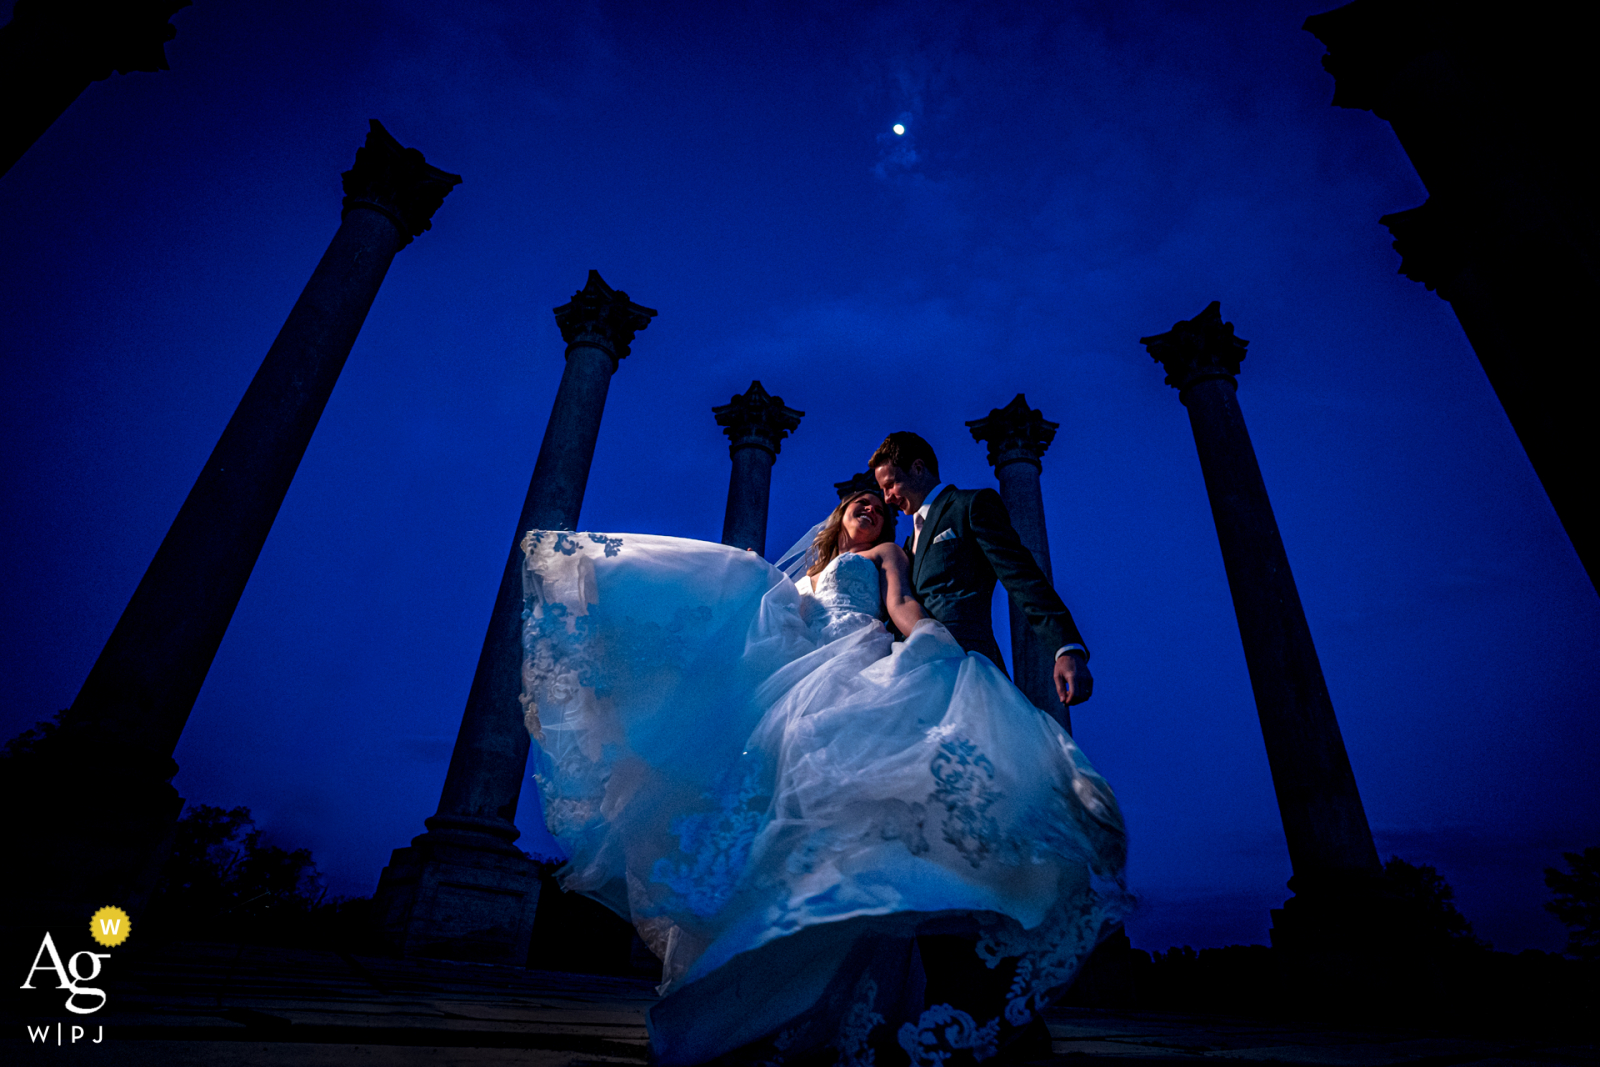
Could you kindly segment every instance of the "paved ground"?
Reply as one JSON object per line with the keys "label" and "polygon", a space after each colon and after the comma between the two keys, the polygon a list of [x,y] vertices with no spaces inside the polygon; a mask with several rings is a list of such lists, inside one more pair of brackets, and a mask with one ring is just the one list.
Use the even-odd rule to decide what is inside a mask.
{"label": "paved ground", "polygon": [[[87,1017],[48,1012],[7,1023],[9,1032],[0,1041],[0,1064],[108,1064],[123,1067],[303,1067],[365,1064],[428,1067],[583,1067],[647,1062],[644,1012],[655,997],[649,982],[467,964],[356,957],[328,952],[188,943],[127,963],[106,989],[111,998],[103,1010]],[[1466,1039],[1423,1033],[1337,1031],[1289,1024],[1200,1016],[1063,1008],[1050,1011],[1054,1064],[1114,1067],[1219,1060],[1341,1067],[1510,1067],[1517,1064],[1563,1067],[1600,1064],[1597,1046]],[[74,1024],[85,1028],[74,1044]]]}

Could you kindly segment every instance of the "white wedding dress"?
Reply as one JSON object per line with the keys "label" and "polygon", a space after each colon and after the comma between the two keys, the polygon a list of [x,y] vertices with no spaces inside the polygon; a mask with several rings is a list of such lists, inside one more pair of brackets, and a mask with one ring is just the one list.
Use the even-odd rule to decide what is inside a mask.
{"label": "white wedding dress", "polygon": [[[871,1063],[871,1044],[898,1043],[914,1064],[935,1064],[955,1048],[985,1059],[1001,1026],[1023,1026],[1126,911],[1124,826],[1113,794],[1059,724],[1035,708],[987,658],[968,654],[932,619],[897,644],[883,625],[879,576],[872,561],[847,553],[799,587],[756,555],[715,544],[657,536],[533,531],[525,538],[524,704],[546,823],[570,857],[558,879],[628,917],[664,963],[663,999],[650,1013],[652,1054],[659,1064],[698,1064],[760,1040],[770,1059],[831,1047],[840,1063]],[[965,931],[985,963],[1011,974],[1002,1019],[977,1019],[948,1005],[925,1006],[916,937],[940,929]]]}

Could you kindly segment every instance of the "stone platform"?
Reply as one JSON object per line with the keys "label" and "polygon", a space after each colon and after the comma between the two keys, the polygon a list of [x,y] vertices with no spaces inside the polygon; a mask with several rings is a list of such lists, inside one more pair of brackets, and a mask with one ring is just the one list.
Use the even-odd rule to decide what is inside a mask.
{"label": "stone platform", "polygon": [[[331,952],[217,944],[178,944],[154,952],[107,961],[107,1007],[86,1017],[53,1010],[10,1017],[0,1047],[4,1064],[101,1064],[122,1067],[340,1067],[344,1065],[585,1067],[602,1064],[645,1064],[648,1059],[644,1013],[656,997],[649,981],[450,962],[388,959]],[[1059,1008],[1048,1012],[1054,1054],[1042,1063],[1127,1067],[1223,1060],[1342,1067],[1510,1067],[1517,1064],[1568,1067],[1600,1063],[1598,1047],[1545,1041],[1534,1033],[1491,1041],[1425,1032],[1378,1032],[1184,1014]],[[24,1008],[58,1006],[54,991],[35,990]],[[72,1025],[84,1026],[86,1035],[73,1045]],[[28,1036],[48,1026],[44,1043]]]}

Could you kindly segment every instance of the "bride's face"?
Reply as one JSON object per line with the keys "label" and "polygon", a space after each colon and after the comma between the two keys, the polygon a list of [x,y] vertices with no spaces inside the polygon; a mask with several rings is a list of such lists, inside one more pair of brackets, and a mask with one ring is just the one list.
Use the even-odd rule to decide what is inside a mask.
{"label": "bride's face", "polygon": [[840,537],[841,552],[863,549],[871,546],[880,534],[884,526],[886,506],[879,497],[872,495],[863,495],[852,500],[845,510]]}

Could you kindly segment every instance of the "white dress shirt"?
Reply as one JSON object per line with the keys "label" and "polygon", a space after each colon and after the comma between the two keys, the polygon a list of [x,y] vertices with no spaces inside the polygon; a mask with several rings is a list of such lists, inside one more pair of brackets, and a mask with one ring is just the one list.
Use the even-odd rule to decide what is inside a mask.
{"label": "white dress shirt", "polygon": [[921,533],[932,504],[940,494],[949,487],[947,483],[940,482],[935,485],[925,497],[922,504],[913,515],[913,530],[912,551],[915,555],[920,539]]}

